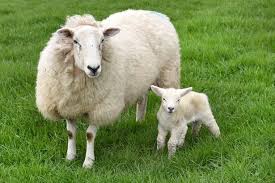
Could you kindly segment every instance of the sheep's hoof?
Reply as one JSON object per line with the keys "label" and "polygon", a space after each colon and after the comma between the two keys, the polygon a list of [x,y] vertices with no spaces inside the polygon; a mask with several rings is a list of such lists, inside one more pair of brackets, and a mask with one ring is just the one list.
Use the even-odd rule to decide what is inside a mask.
{"label": "sheep's hoof", "polygon": [[144,121],[145,118],[143,114],[143,116],[139,115],[137,115],[136,118],[136,122],[140,122],[140,123]]}
{"label": "sheep's hoof", "polygon": [[175,153],[173,152],[171,153],[170,151],[168,154],[168,159],[170,160],[174,157]]}
{"label": "sheep's hoof", "polygon": [[184,146],[184,142],[180,143],[177,145],[177,148],[183,148]]}
{"label": "sheep's hoof", "polygon": [[214,135],[216,138],[220,137],[220,131],[219,130],[215,132]]}
{"label": "sheep's hoof", "polygon": [[199,132],[195,131],[192,131],[192,136],[193,138],[197,138],[199,136]]}
{"label": "sheep's hoof", "polygon": [[71,161],[75,159],[76,155],[74,154],[67,154],[66,159],[67,161]]}
{"label": "sheep's hoof", "polygon": [[87,169],[91,169],[94,163],[94,160],[92,159],[85,159],[84,163],[83,164],[83,168]]}
{"label": "sheep's hoof", "polygon": [[217,139],[221,134],[220,130],[218,129],[214,131],[213,134]]}
{"label": "sheep's hoof", "polygon": [[163,150],[164,148],[164,146],[160,146],[162,147],[157,146],[157,150],[158,152]]}
{"label": "sheep's hoof", "polygon": [[157,151],[160,151],[164,149],[165,145],[165,143],[161,142],[157,142]]}

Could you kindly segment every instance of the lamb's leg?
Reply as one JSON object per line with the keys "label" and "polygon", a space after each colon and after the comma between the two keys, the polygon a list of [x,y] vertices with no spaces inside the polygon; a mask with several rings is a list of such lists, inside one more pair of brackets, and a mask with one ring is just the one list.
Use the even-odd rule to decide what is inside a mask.
{"label": "lamb's leg", "polygon": [[220,136],[220,131],[219,126],[218,126],[214,117],[212,113],[213,112],[211,112],[207,113],[207,114],[203,116],[202,121],[205,126],[207,126],[207,127],[210,131],[216,138]]}
{"label": "lamb's leg", "polygon": [[68,134],[68,143],[66,159],[70,161],[74,159],[75,159],[76,153],[76,121],[74,120],[66,120],[66,126]]}
{"label": "lamb's leg", "polygon": [[174,155],[175,154],[178,143],[179,138],[181,130],[180,130],[177,128],[173,129],[172,128],[171,135],[171,136],[168,142],[168,158],[171,159]]}
{"label": "lamb's leg", "polygon": [[159,125],[158,128],[157,144],[157,150],[162,150],[164,148],[165,144],[166,137],[168,133],[169,132],[164,129]]}
{"label": "lamb's leg", "polygon": [[188,129],[188,127],[185,123],[185,125],[183,125],[180,129],[178,140],[178,147],[182,147],[184,143],[186,134]]}
{"label": "lamb's leg", "polygon": [[193,136],[197,136],[198,135],[202,125],[202,122],[200,121],[196,121],[192,123],[192,134]]}
{"label": "lamb's leg", "polygon": [[95,159],[94,150],[94,145],[96,134],[97,129],[96,126],[92,125],[89,125],[89,126],[86,132],[87,140],[86,153],[85,160],[83,164],[83,167],[86,168],[91,168],[93,164]]}
{"label": "lamb's leg", "polygon": [[145,94],[139,99],[138,99],[137,103],[136,112],[136,121],[140,121],[144,120],[144,119],[146,112],[147,104],[147,100],[148,98],[147,93]]}

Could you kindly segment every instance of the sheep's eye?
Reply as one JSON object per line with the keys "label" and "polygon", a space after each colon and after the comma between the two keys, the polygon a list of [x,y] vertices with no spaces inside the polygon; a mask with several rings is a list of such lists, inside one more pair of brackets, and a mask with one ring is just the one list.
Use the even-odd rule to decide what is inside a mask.
{"label": "sheep's eye", "polygon": [[179,102],[181,100],[179,99],[176,101]]}
{"label": "sheep's eye", "polygon": [[74,40],[73,39],[73,43],[79,46],[79,49],[81,49],[81,45],[78,41]]}
{"label": "sheep's eye", "polygon": [[163,97],[163,101],[166,101],[165,97],[164,99]]}
{"label": "sheep's eye", "polygon": [[104,41],[104,39],[102,39],[101,42],[102,44]]}

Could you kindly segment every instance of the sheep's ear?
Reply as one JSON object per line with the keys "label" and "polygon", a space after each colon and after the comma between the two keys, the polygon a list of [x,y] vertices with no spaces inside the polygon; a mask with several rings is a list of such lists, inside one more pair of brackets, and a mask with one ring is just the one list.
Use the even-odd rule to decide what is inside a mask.
{"label": "sheep's ear", "polygon": [[192,91],[192,87],[188,87],[190,88],[180,89],[179,88],[180,92],[180,96],[182,97],[191,91]]}
{"label": "sheep's ear", "polygon": [[58,30],[57,33],[66,37],[71,38],[72,38],[74,33],[72,29],[68,28],[62,28]]}
{"label": "sheep's ear", "polygon": [[153,85],[151,85],[151,89],[156,95],[161,96],[162,96],[163,92],[163,89]]}
{"label": "sheep's ear", "polygon": [[108,28],[103,31],[104,38],[107,38],[112,37],[119,33],[120,31],[120,29],[118,28]]}

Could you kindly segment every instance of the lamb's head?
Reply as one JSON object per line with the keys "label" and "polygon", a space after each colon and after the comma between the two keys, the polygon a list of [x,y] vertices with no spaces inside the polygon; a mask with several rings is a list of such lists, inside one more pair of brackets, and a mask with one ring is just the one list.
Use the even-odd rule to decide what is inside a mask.
{"label": "lamb's head", "polygon": [[105,40],[117,34],[120,30],[117,28],[110,28],[104,29],[99,26],[82,25],[74,28],[69,28],[65,27],[58,30],[57,32],[66,38],[71,40],[72,44],[73,42],[72,52],[74,56],[75,64],[78,68],[86,73],[88,77],[94,78],[100,75],[102,68],[101,64],[102,58],[102,47]]}
{"label": "lamb's head", "polygon": [[181,98],[189,92],[192,91],[192,87],[181,89],[168,88],[166,89],[162,88],[152,85],[151,88],[152,91],[157,95],[161,97],[162,97],[161,107],[167,112],[170,114],[176,111],[180,103]]}

